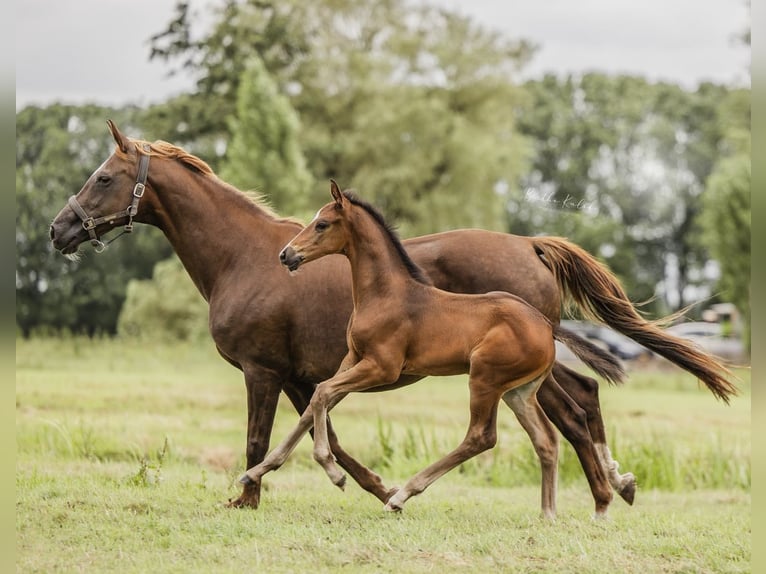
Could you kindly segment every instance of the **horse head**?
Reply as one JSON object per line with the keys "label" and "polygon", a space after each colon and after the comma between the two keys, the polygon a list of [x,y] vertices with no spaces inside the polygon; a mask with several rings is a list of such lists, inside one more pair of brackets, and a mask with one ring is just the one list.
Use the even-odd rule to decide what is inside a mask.
{"label": "horse head", "polygon": [[312,221],[295,237],[285,247],[279,254],[280,262],[291,271],[296,271],[302,264],[329,254],[344,252],[349,237],[347,228],[345,224],[350,202],[346,196],[342,193],[335,181],[331,179],[331,193],[334,200],[327,204],[319,210]]}
{"label": "horse head", "polygon": [[145,192],[150,150],[147,143],[142,146],[123,135],[112,121],[108,119],[107,124],[116,143],[115,151],[88,179],[79,192],[70,198],[67,204],[57,215],[51,224],[49,235],[54,248],[66,255],[74,254],[81,243],[89,239],[98,252],[106,247],[99,237],[123,223],[127,232],[132,230],[133,219],[138,213],[139,201]]}

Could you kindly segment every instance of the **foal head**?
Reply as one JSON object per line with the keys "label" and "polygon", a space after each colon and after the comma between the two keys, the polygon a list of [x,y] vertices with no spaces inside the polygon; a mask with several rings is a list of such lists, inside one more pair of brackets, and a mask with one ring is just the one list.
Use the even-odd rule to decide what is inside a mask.
{"label": "foal head", "polygon": [[280,261],[291,271],[297,270],[302,264],[330,254],[345,252],[350,236],[349,226],[347,218],[352,203],[341,191],[335,181],[331,179],[331,193],[334,200],[321,208],[307,227],[291,240],[280,253]]}

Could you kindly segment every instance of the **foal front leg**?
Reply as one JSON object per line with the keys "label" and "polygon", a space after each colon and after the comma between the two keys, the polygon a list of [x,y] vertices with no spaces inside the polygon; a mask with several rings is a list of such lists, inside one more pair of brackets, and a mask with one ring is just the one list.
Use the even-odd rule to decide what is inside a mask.
{"label": "foal front leg", "polygon": [[[330,379],[319,384],[315,390],[310,405],[314,415],[314,458],[324,469],[328,476],[335,485],[343,489],[345,485],[346,478],[344,473],[338,468],[330,447],[328,432],[328,414],[330,410],[351,392],[366,390],[377,386],[389,384],[397,379],[399,371],[389,373],[378,366],[376,362],[368,359],[363,359],[351,367],[338,373]],[[348,362],[344,360],[342,367]]]}
{"label": "foal front leg", "polygon": [[260,482],[261,477],[270,471],[275,470],[282,466],[288,457],[300,441],[301,438],[312,428],[314,419],[311,405],[304,412],[295,428],[288,435],[285,439],[266,456],[262,462],[247,470],[241,478],[240,476],[240,482],[245,485],[256,484]]}
{"label": "foal front leg", "polygon": [[[332,452],[337,462],[359,485],[363,489],[385,503],[396,490],[396,488],[387,488],[379,475],[358,461],[343,449],[333,429],[329,416],[327,421],[328,427],[327,432]],[[285,386],[285,392],[299,414],[303,413],[309,404],[314,388],[308,389],[304,387],[300,388]]]}

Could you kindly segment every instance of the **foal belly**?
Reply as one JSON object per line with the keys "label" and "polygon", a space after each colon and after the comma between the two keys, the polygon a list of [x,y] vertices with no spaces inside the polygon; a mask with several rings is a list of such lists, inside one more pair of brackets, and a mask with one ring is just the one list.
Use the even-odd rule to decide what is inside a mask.
{"label": "foal belly", "polygon": [[402,374],[424,376],[447,376],[467,373],[469,370],[469,363],[462,353],[458,356],[447,356],[443,353],[437,352],[427,352],[415,355],[411,358],[406,359],[402,370]]}

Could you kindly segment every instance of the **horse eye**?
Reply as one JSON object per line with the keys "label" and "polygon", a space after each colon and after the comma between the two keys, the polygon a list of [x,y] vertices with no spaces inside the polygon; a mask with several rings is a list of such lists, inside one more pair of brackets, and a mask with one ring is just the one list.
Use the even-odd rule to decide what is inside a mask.
{"label": "horse eye", "polygon": [[102,174],[97,177],[97,182],[101,184],[109,184],[111,181],[111,176]]}
{"label": "horse eye", "polygon": [[327,221],[321,220],[316,223],[315,228],[316,231],[321,232],[327,229],[330,225]]}

